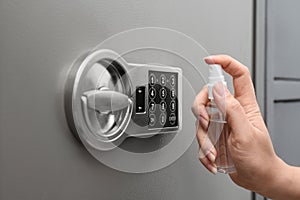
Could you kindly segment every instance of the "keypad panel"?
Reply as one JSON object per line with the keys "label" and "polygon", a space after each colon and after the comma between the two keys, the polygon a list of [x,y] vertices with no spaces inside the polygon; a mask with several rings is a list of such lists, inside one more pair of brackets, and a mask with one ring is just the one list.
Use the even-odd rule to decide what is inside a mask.
{"label": "keypad panel", "polygon": [[173,72],[153,71],[149,71],[148,78],[148,109],[148,118],[149,116],[148,125],[148,129],[155,129],[174,128],[178,127],[178,100],[177,96],[178,92],[178,73]]}

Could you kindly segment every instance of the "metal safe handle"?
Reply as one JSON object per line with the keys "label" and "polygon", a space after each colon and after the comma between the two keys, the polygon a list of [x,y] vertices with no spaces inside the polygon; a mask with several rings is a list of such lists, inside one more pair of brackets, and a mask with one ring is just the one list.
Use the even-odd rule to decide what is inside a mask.
{"label": "metal safe handle", "polygon": [[[98,90],[91,90],[83,93],[81,97],[83,108],[83,114],[89,130],[102,140],[101,141],[111,146],[107,149],[111,149],[118,146],[112,142],[116,141],[122,137],[125,130],[130,120],[133,109],[133,103],[131,99],[126,95],[122,93],[110,90],[105,87]],[[90,118],[89,109],[100,112],[101,120],[108,124],[104,126],[105,128],[99,126],[99,122],[94,121],[93,118]],[[114,128],[116,124],[115,121],[113,112],[121,110],[126,108],[126,112],[124,118],[120,124],[115,128]]]}
{"label": "metal safe handle", "polygon": [[106,90],[92,90],[84,93],[83,96],[85,96],[87,100],[87,107],[98,111],[101,113],[107,113],[117,111],[126,108],[132,104],[132,100],[126,95],[122,93],[114,91]]}

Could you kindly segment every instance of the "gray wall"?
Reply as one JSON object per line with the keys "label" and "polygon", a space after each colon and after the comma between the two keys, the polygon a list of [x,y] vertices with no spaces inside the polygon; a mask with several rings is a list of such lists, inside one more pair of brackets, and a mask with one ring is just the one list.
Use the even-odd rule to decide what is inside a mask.
{"label": "gray wall", "polygon": [[[206,47],[210,53],[223,53],[230,54],[251,67],[252,1],[227,0],[159,1],[115,0],[107,1],[81,0],[67,1],[32,1],[0,0],[0,199],[131,199],[213,199],[250,199],[250,193],[234,185],[226,175],[212,176],[200,165],[197,159],[198,148],[195,142],[182,157],[170,166],[159,171],[146,174],[127,174],[110,169],[97,161],[74,139],[66,123],[63,104],[63,90],[67,72],[73,61],[80,55],[93,47],[111,35],[127,29],[146,26],[157,26],[171,28],[188,34]],[[194,126],[189,130],[194,132]]]}
{"label": "gray wall", "polygon": [[300,36],[300,27],[294,25],[298,23],[300,16],[299,10],[300,6],[300,2],[296,0],[292,0],[282,1],[276,0],[274,1],[267,1],[267,17],[266,56],[266,86],[267,90],[266,95],[266,116],[267,122],[273,141],[275,149],[279,156],[284,160],[290,164],[300,166],[300,160],[299,156],[300,148],[299,144],[300,138],[299,132],[300,128],[299,120],[300,116],[300,65],[298,61],[300,45],[299,34]]}
{"label": "gray wall", "polygon": [[300,4],[299,0],[257,0],[257,5],[256,48],[256,90],[259,103],[264,115],[273,143],[276,152],[283,160],[292,165],[300,166],[299,154],[300,150],[299,143],[300,137],[299,133],[300,127],[299,121],[300,113],[300,70],[298,62],[300,43],[299,37],[300,33],[300,28],[297,26],[300,16],[299,12]]}

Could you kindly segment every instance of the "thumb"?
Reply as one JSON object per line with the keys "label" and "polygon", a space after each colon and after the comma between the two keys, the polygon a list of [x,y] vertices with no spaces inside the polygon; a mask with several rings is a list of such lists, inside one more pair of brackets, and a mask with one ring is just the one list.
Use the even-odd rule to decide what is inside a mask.
{"label": "thumb", "polygon": [[247,134],[248,133],[250,133],[251,127],[252,127],[243,108],[238,100],[234,98],[234,97],[223,83],[219,82],[214,85],[213,90],[213,94],[215,102],[220,111],[224,114],[227,120],[228,124],[231,129],[232,134],[233,132],[233,137],[239,137],[240,139],[245,138],[246,140]]}

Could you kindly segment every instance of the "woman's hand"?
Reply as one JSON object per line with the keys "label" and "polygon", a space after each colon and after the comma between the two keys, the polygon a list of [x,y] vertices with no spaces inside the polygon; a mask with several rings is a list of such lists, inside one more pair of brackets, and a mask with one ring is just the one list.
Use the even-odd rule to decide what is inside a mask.
{"label": "woman's hand", "polygon": [[[234,97],[223,84],[216,84],[213,89],[213,95],[216,103],[220,110],[226,114],[228,124],[231,130],[228,140],[228,147],[237,172],[229,175],[236,184],[266,196],[271,197],[270,191],[277,187],[278,181],[283,182],[282,174],[280,172],[287,170],[287,165],[275,154],[272,143],[258,106],[250,74],[248,68],[236,60],[226,55],[218,55],[205,58],[206,64],[220,64],[224,70],[233,77],[234,91]],[[217,153],[207,136],[207,129],[209,125],[209,117],[205,108],[208,101],[208,94],[207,87],[204,87],[200,93],[196,97],[192,109],[193,113],[198,118],[197,127],[197,137],[200,147],[199,158],[202,164],[211,172],[216,173],[216,169],[215,160]]]}

